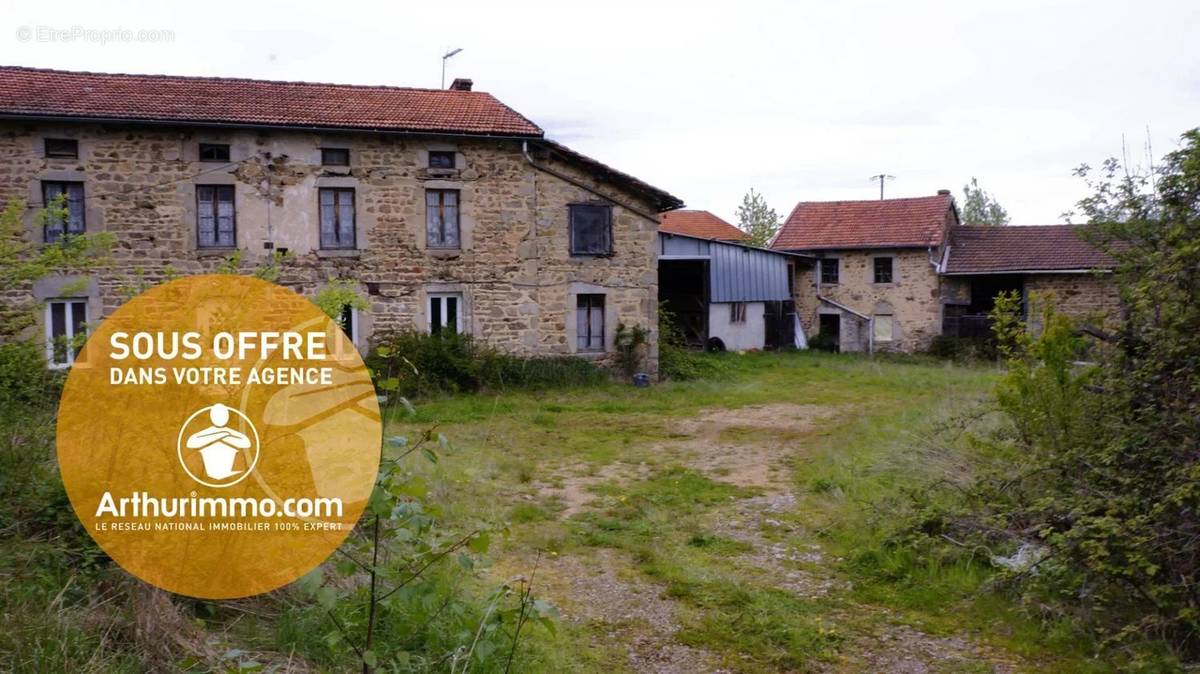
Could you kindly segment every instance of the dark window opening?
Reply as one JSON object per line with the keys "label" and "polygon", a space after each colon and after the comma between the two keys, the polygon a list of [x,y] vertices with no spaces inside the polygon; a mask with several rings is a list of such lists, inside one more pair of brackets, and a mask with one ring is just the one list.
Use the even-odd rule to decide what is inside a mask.
{"label": "dark window opening", "polygon": [[735,302],[730,304],[730,323],[744,323],[746,320],[746,304],[742,302]]}
{"label": "dark window opening", "polygon": [[356,336],[355,333],[355,311],[352,305],[347,304],[342,307],[341,314],[339,320],[339,325],[345,334],[350,343],[354,344]]}
{"label": "dark window opening", "polygon": [[822,284],[837,284],[839,281],[839,260],[835,258],[825,258],[820,260],[820,278]]}
{"label": "dark window opening", "polygon": [[349,149],[341,148],[321,148],[321,161],[322,165],[331,166],[350,166],[350,153]]}
{"label": "dark window opening", "polygon": [[461,309],[462,296],[458,293],[444,293],[442,294],[430,294],[428,301],[428,316],[429,330],[431,334],[456,334],[462,331]]}
{"label": "dark window opening", "polygon": [[431,248],[440,248],[455,249],[460,247],[459,204],[459,190],[426,190],[427,226],[427,246]]}
{"label": "dark window opening", "polygon": [[893,258],[889,257],[876,257],[873,262],[874,264],[874,283],[879,284],[893,283]]}
{"label": "dark window opening", "polygon": [[577,351],[604,352],[605,344],[604,338],[605,330],[604,310],[605,306],[605,296],[601,294],[579,294],[577,298]]}
{"label": "dark window opening", "polygon": [[319,193],[320,227],[320,244],[322,249],[351,249],[355,247],[355,221],[354,188],[320,188]]}
{"label": "dark window opening", "polygon": [[429,164],[429,168],[438,169],[454,169],[456,166],[456,153],[452,151],[430,151],[428,159]]}
{"label": "dark window opening", "polygon": [[50,243],[58,240],[65,234],[76,235],[85,233],[84,187],[82,182],[48,182],[42,182],[43,196],[43,203],[46,210],[44,225],[44,241]]}
{"label": "dark window opening", "polygon": [[230,144],[199,143],[199,160],[206,162],[226,162],[230,161]]}
{"label": "dark window opening", "polygon": [[574,204],[569,207],[570,229],[570,254],[581,256],[600,256],[612,254],[612,210],[610,206],[604,205]]}
{"label": "dark window opening", "polygon": [[86,323],[87,319],[86,300],[53,300],[48,303],[46,326],[48,346],[48,359],[52,366],[67,366],[74,363],[86,334]]}
{"label": "dark window opening", "polygon": [[73,139],[46,138],[44,142],[45,156],[59,158],[78,158],[78,141]]}
{"label": "dark window opening", "polygon": [[197,245],[201,248],[231,248],[236,246],[236,225],[234,195],[234,187],[230,185],[200,185],[196,187],[197,211]]}

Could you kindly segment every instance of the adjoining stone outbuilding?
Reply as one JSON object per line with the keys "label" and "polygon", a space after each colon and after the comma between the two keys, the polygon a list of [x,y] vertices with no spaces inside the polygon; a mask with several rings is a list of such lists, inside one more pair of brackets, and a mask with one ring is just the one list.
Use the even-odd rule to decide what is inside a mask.
{"label": "adjoining stone outbuilding", "polygon": [[809,256],[754,247],[744,243],[749,237],[744,232],[707,211],[674,211],[663,215],[659,236],[659,299],[680,333],[694,346],[718,350],[744,351],[802,346],[806,343],[796,317],[792,285],[795,264],[809,264]]}
{"label": "adjoining stone outbuilding", "polygon": [[[536,124],[460,79],[448,91],[221,78],[102,74],[2,67],[0,77],[0,201],[23,199],[29,206],[29,238],[49,245],[71,233],[105,231],[117,237],[111,264],[83,278],[52,277],[27,289],[47,306],[43,327],[48,340],[70,336],[115,310],[133,286],[179,274],[211,273],[236,254],[245,268],[288,253],[277,282],[311,296],[336,278],[352,282],[370,302],[368,311],[345,310],[343,325],[360,349],[382,330],[461,331],[509,352],[524,355],[573,355],[601,360],[611,357],[618,323],[649,330],[649,370],[657,364],[658,214],[683,205],[676,197],[549,140]],[[70,212],[65,219],[35,229],[32,211],[62,194]],[[52,364],[68,366],[72,357],[47,350]]]}
{"label": "adjoining stone outbuilding", "polygon": [[1037,308],[1030,304],[1035,297],[1052,297],[1060,311],[1081,318],[1099,320],[1116,310],[1117,292],[1111,276],[1112,261],[1083,238],[1084,230],[1076,226],[968,226],[960,224],[959,212],[948,189],[934,196],[864,201],[800,202],[792,212],[772,244],[772,248],[816,256],[816,265],[796,267],[795,304],[801,322],[811,338],[841,351],[891,351],[914,352],[928,349],[936,336],[975,337],[991,330],[987,317],[997,293],[1015,289],[1022,297],[1027,318],[1036,322]]}

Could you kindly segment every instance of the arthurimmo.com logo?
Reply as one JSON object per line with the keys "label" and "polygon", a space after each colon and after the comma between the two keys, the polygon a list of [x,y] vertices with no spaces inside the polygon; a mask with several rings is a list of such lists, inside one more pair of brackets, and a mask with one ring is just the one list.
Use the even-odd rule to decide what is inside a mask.
{"label": "arthurimmo.com logo", "polygon": [[148,582],[177,593],[204,598],[233,598],[262,593],[293,581],[326,559],[352,530],[370,496],[378,469],[381,420],[374,389],[360,356],[334,322],[301,295],[259,279],[228,276],[198,276],[175,281],[153,289],[122,306],[93,332],[68,376],[59,413],[58,452],[64,483],[77,515],[100,547],[127,571]]}

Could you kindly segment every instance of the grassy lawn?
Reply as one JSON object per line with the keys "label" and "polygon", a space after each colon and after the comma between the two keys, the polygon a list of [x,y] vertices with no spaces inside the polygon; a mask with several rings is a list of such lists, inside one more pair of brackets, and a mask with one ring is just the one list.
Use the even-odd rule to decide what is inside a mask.
{"label": "grassy lawn", "polygon": [[614,384],[584,389],[460,396],[424,402],[391,422],[393,432],[410,435],[435,425],[452,443],[438,467],[416,467],[429,473],[431,499],[459,526],[481,520],[508,525],[508,536],[491,552],[491,578],[534,574],[536,591],[560,607],[564,616],[556,637],[535,629],[523,643],[528,667],[556,671],[775,671],[784,670],[877,671],[920,665],[934,671],[1088,670],[1082,645],[1068,629],[1024,620],[1002,597],[979,591],[987,560],[943,565],[915,562],[883,545],[911,493],[938,478],[964,479],[977,459],[969,448],[969,433],[989,423],[986,408],[997,371],[922,360],[795,353],[725,356],[729,373],[718,380],[662,384],[645,390]]}

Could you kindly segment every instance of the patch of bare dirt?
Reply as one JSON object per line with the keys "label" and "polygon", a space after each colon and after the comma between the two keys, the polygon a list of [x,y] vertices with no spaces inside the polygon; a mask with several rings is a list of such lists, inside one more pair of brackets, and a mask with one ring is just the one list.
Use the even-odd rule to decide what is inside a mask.
{"label": "patch of bare dirt", "polygon": [[993,672],[999,674],[1006,674],[1018,671],[1018,663],[962,636],[933,636],[909,626],[891,625],[874,634],[850,642],[843,650],[849,654],[843,661],[823,668],[824,672],[889,672],[899,674],[923,674],[941,672]]}
{"label": "patch of bare dirt", "polygon": [[[826,570],[828,566],[841,560],[827,557],[819,545],[809,543],[798,545],[787,541],[794,532],[792,525],[781,519],[782,515],[795,509],[796,499],[792,493],[776,493],[739,501],[734,511],[721,513],[709,524],[715,534],[747,544],[752,548],[738,557],[748,572],[766,584],[786,591],[802,598],[811,599],[824,596],[834,589],[846,589],[848,585]],[[772,540],[766,535],[769,531],[779,533],[784,540]]]}
{"label": "patch of bare dirt", "polygon": [[615,462],[598,468],[584,463],[573,464],[556,471],[547,482],[534,483],[535,493],[557,499],[564,506],[559,515],[563,520],[583,511],[597,496],[589,490],[592,486],[608,483],[623,484],[648,477],[652,468],[646,463],[635,464]]}
{"label": "patch of bare dirt", "polygon": [[825,406],[779,403],[728,409],[721,408],[704,411],[692,418],[676,422],[670,430],[686,437],[663,445],[662,449],[679,454],[684,464],[708,474],[711,478],[744,487],[752,487],[770,490],[787,490],[791,457],[803,449],[798,442],[801,436],[815,428],[816,423],[833,415],[837,409]]}
{"label": "patch of bare dirt", "polygon": [[572,622],[590,624],[605,636],[607,648],[620,643],[627,650],[628,664],[633,671],[661,674],[678,674],[720,671],[710,653],[678,643],[673,636],[679,629],[674,602],[664,597],[660,587],[644,579],[618,554],[610,550],[597,550],[592,557],[543,557],[536,576],[537,594],[547,597],[559,608],[563,618]]}

